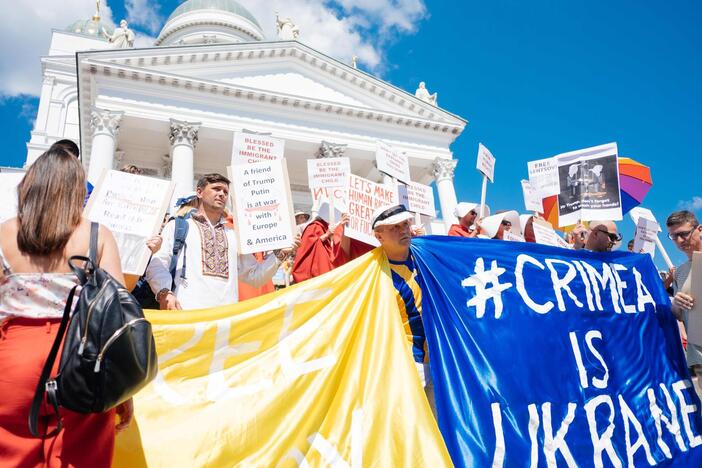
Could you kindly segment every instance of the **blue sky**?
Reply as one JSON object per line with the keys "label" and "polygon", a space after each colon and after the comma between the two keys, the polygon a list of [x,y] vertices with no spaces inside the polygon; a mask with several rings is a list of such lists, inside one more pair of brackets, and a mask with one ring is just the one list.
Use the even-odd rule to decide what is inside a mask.
{"label": "blue sky", "polygon": [[[425,1],[420,12],[409,16],[410,27],[382,28],[388,10],[366,11],[368,25],[356,27],[365,42],[373,44],[376,36],[380,37],[380,63],[374,65],[384,79],[413,93],[419,81],[425,81],[430,91],[439,93],[439,105],[471,122],[452,148],[459,162],[455,184],[459,200],[478,200],[481,180],[474,168],[478,142],[485,144],[497,158],[495,183],[488,187],[488,201],[494,209],[523,208],[519,180],[526,177],[526,161],[616,140],[621,154],[651,166],[655,184],[644,203],[662,220],[679,206],[694,206],[698,215],[702,215],[702,189],[697,181],[702,170],[699,136],[702,128],[702,61],[699,54],[702,43],[702,3],[691,0],[675,0],[670,2],[626,1],[472,1]],[[0,165],[19,166],[24,162],[31,121],[36,111],[36,98],[4,96],[0,102],[0,120],[5,128],[6,142]],[[155,35],[154,26],[180,2],[169,0],[150,10],[150,22],[134,26],[145,34]],[[326,2],[326,8],[339,15],[354,15],[353,1]],[[114,19],[128,16],[123,2],[109,2]],[[684,260],[667,238],[663,241],[676,264]],[[406,3],[423,4],[419,0],[403,1],[390,0],[383,3],[401,10]],[[626,240],[632,236],[632,224],[627,217],[621,224]],[[36,57],[38,67],[39,55],[48,51],[48,42]]]}

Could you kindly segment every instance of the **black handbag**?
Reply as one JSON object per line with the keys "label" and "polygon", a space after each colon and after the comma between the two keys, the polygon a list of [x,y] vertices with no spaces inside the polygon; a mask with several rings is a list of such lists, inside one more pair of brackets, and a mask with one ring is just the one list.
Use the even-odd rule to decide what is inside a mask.
{"label": "black handbag", "polygon": [[[33,436],[38,437],[38,413],[45,394],[49,403],[53,406],[57,419],[57,427],[49,436],[57,435],[63,428],[58,406],[80,413],[102,413],[129,399],[155,377],[157,372],[157,357],[150,323],[144,317],[142,309],[136,299],[120,284],[105,271],[96,265],[98,224],[91,223],[90,257],[74,256],[69,259],[69,267],[77,275],[81,289],[75,309],[71,314],[72,303],[78,286],[74,287],[69,294],[60,326],[37,386],[29,417],[29,428]],[[52,379],[48,379],[62,341],[64,341],[58,374]],[[83,268],[76,266],[76,262],[83,262]]]}

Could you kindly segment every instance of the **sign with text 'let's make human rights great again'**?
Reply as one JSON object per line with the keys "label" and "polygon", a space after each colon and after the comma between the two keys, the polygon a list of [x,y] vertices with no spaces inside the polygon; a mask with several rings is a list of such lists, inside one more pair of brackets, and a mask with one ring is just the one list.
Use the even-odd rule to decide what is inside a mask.
{"label": "sign with text 'let's make human rights great again'", "polygon": [[247,254],[291,247],[294,239],[293,232],[294,220],[287,168],[285,159],[275,159],[257,163],[237,165],[229,168],[230,178],[233,182],[231,192],[239,242],[240,253]]}
{"label": "sign with text 'let's make human rights great again'", "polygon": [[371,224],[374,210],[382,206],[398,204],[397,189],[393,186],[382,184],[377,184],[364,178],[351,174],[349,178],[349,184],[347,194],[348,210],[349,222],[345,229],[345,235],[352,238],[373,246],[379,245],[377,240],[374,236]]}
{"label": "sign with text 'let's make human rights great again'", "polygon": [[689,375],[675,317],[657,271],[649,256],[623,252],[601,253],[569,250],[534,244],[437,236],[413,238],[412,251],[424,295],[422,316],[429,349],[439,425],[455,466],[504,467],[520,466],[547,467],[702,466],[702,424],[700,402]]}

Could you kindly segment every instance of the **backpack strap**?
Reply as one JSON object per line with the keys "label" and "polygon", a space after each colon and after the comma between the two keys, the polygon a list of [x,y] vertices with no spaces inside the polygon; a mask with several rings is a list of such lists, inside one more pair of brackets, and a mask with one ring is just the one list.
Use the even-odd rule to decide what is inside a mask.
{"label": "backpack strap", "polygon": [[[70,318],[74,295],[78,286],[74,286],[69,293],[61,322],[55,339],[43,368],[39,381],[36,388],[30,411],[29,419],[28,423],[30,432],[34,437],[52,437],[58,434],[63,428],[62,421],[58,406],[58,400],[56,392],[56,381],[48,379],[52,370]],[[46,392],[47,394],[47,400],[52,404],[57,422],[57,426],[51,433],[40,435],[38,425],[39,411]]]}
{"label": "backpack strap", "polygon": [[99,224],[95,222],[91,222],[90,241],[89,253],[89,257],[95,266],[99,263],[97,262],[98,240]]}
{"label": "backpack strap", "polygon": [[171,291],[175,291],[175,280],[179,253],[183,249],[183,262],[180,277],[185,280],[186,276],[186,254],[187,252],[186,239],[189,228],[187,220],[188,216],[185,217],[181,216],[175,218],[174,240],[171,261],[170,259],[169,270],[172,280]]}

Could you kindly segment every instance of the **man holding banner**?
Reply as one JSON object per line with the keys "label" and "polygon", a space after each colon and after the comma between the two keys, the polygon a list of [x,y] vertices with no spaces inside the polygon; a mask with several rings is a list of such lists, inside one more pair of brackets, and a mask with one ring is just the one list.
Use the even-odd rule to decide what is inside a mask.
{"label": "man holding banner", "polygon": [[207,174],[198,181],[196,194],[199,200],[199,209],[187,221],[189,225],[184,247],[177,257],[172,256],[175,232],[174,223],[169,223],[162,233],[163,245],[160,251],[154,256],[147,269],[146,277],[162,309],[196,309],[216,306],[238,302],[238,283],[239,279],[255,287],[259,287],[271,279],[284,259],[294,250],[286,249],[267,255],[261,263],[257,262],[253,255],[238,255],[235,230],[226,225],[224,215],[225,205],[229,192],[230,180],[219,174]]}

